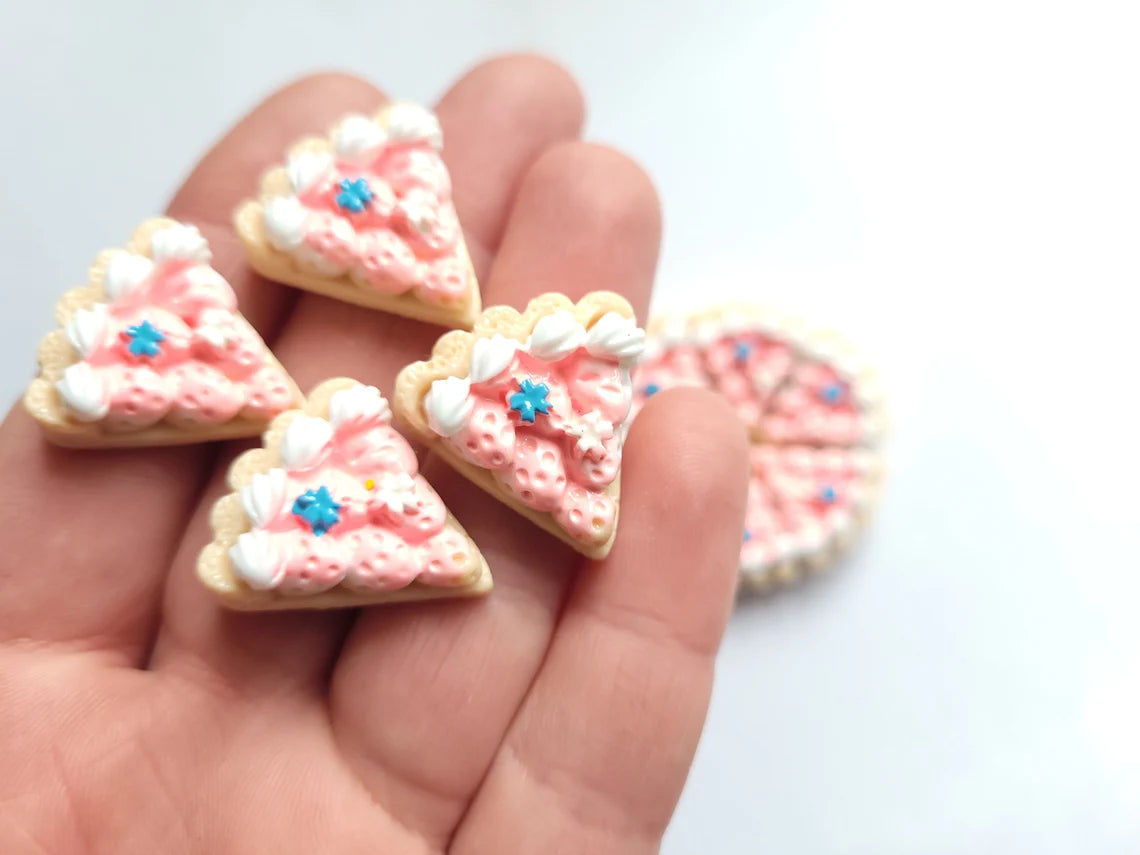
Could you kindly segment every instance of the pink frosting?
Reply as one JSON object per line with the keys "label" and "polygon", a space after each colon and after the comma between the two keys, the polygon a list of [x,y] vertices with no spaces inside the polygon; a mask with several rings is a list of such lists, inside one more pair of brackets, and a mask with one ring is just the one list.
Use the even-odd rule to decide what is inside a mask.
{"label": "pink frosting", "polygon": [[[297,196],[308,212],[302,240],[304,247],[338,270],[348,269],[378,291],[395,294],[410,292],[423,299],[436,302],[462,297],[470,286],[468,265],[457,254],[462,233],[451,197],[450,178],[441,158],[428,141],[389,142],[365,162],[339,160]],[[341,181],[365,180],[372,197],[358,212],[338,204]]]}
{"label": "pink frosting", "polygon": [[[630,408],[629,383],[617,359],[592,356],[582,347],[563,359],[549,363],[521,349],[499,375],[471,385],[472,410],[461,430],[446,440],[469,461],[487,469],[523,503],[537,511],[551,513],[556,522],[574,538],[586,542],[604,542],[612,532],[618,508],[605,490],[616,478],[621,463],[622,427]],[[549,413],[536,413],[534,423],[527,422],[508,403],[524,381],[545,385]],[[579,433],[585,416],[588,422],[603,423],[601,435],[589,434],[594,441],[584,441]]]}
{"label": "pink frosting", "polygon": [[[265,421],[292,405],[295,396],[287,376],[272,361],[267,347],[250,325],[236,311],[236,296],[221,276],[191,276],[191,270],[205,268],[180,259],[158,262],[145,281],[107,305],[107,322],[102,334],[85,359],[110,397],[105,423],[119,429],[138,429],[165,420],[174,423],[222,423],[239,416]],[[153,355],[131,353],[129,329],[147,322],[164,336]]]}
{"label": "pink frosting", "polygon": [[815,448],[807,446],[780,446],[765,444],[754,446],[751,452],[752,473],[746,517],[746,539],[742,547],[742,565],[752,567],[772,563],[789,555],[820,550],[835,540],[843,525],[850,524],[851,517],[865,502],[865,472],[860,466],[860,452],[841,448]]}
{"label": "pink frosting", "polygon": [[[382,591],[400,589],[415,581],[428,585],[444,586],[464,583],[472,571],[473,549],[467,538],[446,524],[447,513],[441,498],[418,472],[416,456],[404,438],[388,425],[374,420],[368,423],[350,422],[340,427],[312,466],[286,471],[285,503],[259,527],[267,533],[280,562],[273,587],[285,595],[318,593],[339,584],[361,591]],[[339,506],[339,520],[319,536],[305,519],[293,512],[297,496],[325,487]],[[383,476],[402,473],[410,477],[413,485],[407,504],[396,510],[385,501]]]}

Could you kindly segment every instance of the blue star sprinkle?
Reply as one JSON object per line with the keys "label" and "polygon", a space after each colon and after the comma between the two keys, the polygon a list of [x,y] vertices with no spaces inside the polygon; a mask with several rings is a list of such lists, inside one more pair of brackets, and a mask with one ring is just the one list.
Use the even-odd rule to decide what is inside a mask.
{"label": "blue star sprinkle", "polygon": [[843,395],[843,387],[838,383],[832,383],[820,389],[819,396],[825,403],[834,405],[839,403]]}
{"label": "blue star sprinkle", "polygon": [[142,357],[154,357],[159,355],[161,351],[160,344],[167,338],[159,329],[144,319],[141,324],[128,327],[125,334],[129,341],[128,350],[132,355]]}
{"label": "blue star sprinkle", "polygon": [[739,342],[734,345],[735,358],[737,362],[744,363],[748,360],[752,352],[752,346],[745,342]]}
{"label": "blue star sprinkle", "polygon": [[743,542],[749,542],[752,538],[752,534],[750,530],[745,529],[743,533]]}
{"label": "blue star sprinkle", "polygon": [[644,393],[646,397],[652,397],[661,391],[660,386],[655,383],[649,383],[644,388]]}
{"label": "blue star sprinkle", "polygon": [[825,504],[831,504],[835,502],[837,497],[835,489],[831,485],[826,485],[820,490],[819,497],[820,501]]}
{"label": "blue star sprinkle", "polygon": [[374,195],[365,178],[359,177],[355,179],[342,179],[337,186],[340,191],[336,197],[336,202],[342,209],[357,213],[361,213],[373,199]]}
{"label": "blue star sprinkle", "polygon": [[324,534],[333,526],[339,522],[339,511],[342,506],[333,499],[327,487],[321,485],[317,490],[310,489],[296,499],[291,510],[292,514],[300,518],[309,525],[315,536],[320,536]]}
{"label": "blue star sprinkle", "polygon": [[551,405],[547,399],[550,390],[548,385],[544,383],[535,383],[529,378],[524,378],[520,384],[520,390],[510,396],[508,402],[511,409],[520,415],[520,421],[534,424],[537,413],[549,415]]}

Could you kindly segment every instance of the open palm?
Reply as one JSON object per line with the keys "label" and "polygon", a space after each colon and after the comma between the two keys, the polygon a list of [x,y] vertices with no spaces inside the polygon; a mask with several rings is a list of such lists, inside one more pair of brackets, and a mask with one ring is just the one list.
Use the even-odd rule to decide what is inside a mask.
{"label": "open palm", "polygon": [[[74,453],[48,446],[23,410],[13,410],[0,431],[1,505],[7,537],[0,579],[0,853],[158,853],[635,853],[656,851],[688,770],[706,710],[716,649],[731,605],[745,491],[745,437],[729,408],[710,393],[694,390],[660,394],[640,416],[627,442],[619,536],[608,560],[590,563],[429,458],[422,469],[485,552],[497,587],[487,599],[322,613],[234,614],[218,608],[194,577],[195,554],[209,540],[208,507],[224,491],[224,471],[238,446]],[[580,94],[566,74],[541,58],[513,57],[487,62],[460,80],[438,105],[455,196],[487,304],[522,305],[537,292],[560,291],[575,299],[598,288],[624,292],[644,318],[661,234],[658,201],[646,174],[621,154],[577,140],[584,112]],[[228,221],[232,208],[295,137],[320,132],[346,112],[373,110],[385,96],[359,79],[326,75],[307,78],[277,93],[247,116],[199,163],[169,206],[170,215],[200,226],[247,314],[304,389],[329,376],[351,376],[390,392],[398,368],[426,354],[439,329],[270,284],[249,271]]]}

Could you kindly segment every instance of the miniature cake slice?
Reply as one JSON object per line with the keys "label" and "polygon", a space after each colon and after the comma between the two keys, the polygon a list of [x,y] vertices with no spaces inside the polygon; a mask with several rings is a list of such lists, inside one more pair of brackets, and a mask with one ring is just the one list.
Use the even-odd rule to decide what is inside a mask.
{"label": "miniature cake slice", "polygon": [[752,447],[750,490],[741,560],[743,578],[754,588],[767,588],[773,581],[790,582],[807,571],[823,570],[839,552],[848,547],[872,510],[881,474],[879,455],[868,449],[824,448],[759,444]]}
{"label": "miniature cake slice", "polygon": [[254,269],[268,278],[348,302],[446,326],[470,329],[481,308],[478,287],[451,195],[450,176],[440,154],[443,142],[439,122],[428,109],[399,101],[385,107],[372,117],[357,114],[345,117],[332,131],[329,139],[308,138],[291,147],[285,166],[271,170],[262,179],[259,199],[247,201],[235,212],[235,225]]}
{"label": "miniature cake slice", "polygon": [[391,426],[389,405],[376,388],[343,377],[322,383],[312,392],[303,408],[278,415],[265,436],[263,448],[246,452],[235,461],[229,473],[231,492],[216,503],[211,518],[215,539],[200,553],[198,577],[229,607],[247,610],[337,607],[485,594],[491,587],[491,575],[478,549],[418,470],[417,457],[405,439]]}
{"label": "miniature cake slice", "polygon": [[644,332],[638,327],[629,304],[617,294],[596,291],[575,304],[560,294],[546,294],[531,301],[523,313],[508,307],[494,307],[481,314],[472,333],[453,331],[437,341],[430,360],[407,366],[397,379],[395,402],[398,415],[456,469],[479,486],[587,556],[597,559],[607,555],[616,533],[622,448],[632,395],[630,369],[644,346]]}
{"label": "miniature cake slice", "polygon": [[300,392],[253,328],[238,311],[236,297],[229,283],[210,266],[211,253],[198,229],[163,218],[144,222],[135,232],[126,249],[103,252],[90,269],[88,285],[65,293],[55,312],[61,327],[44,338],[37,352],[41,370],[25,394],[25,405],[54,443],[76,447],[170,445],[258,435],[272,418],[300,400]]}

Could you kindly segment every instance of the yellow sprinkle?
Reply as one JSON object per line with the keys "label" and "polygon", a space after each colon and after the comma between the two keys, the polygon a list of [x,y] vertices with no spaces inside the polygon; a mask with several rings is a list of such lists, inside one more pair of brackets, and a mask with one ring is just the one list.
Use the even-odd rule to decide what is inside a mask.
{"label": "yellow sprinkle", "polygon": [[374,479],[367,479],[365,482],[365,486],[367,490],[373,490],[375,487],[375,483]]}

